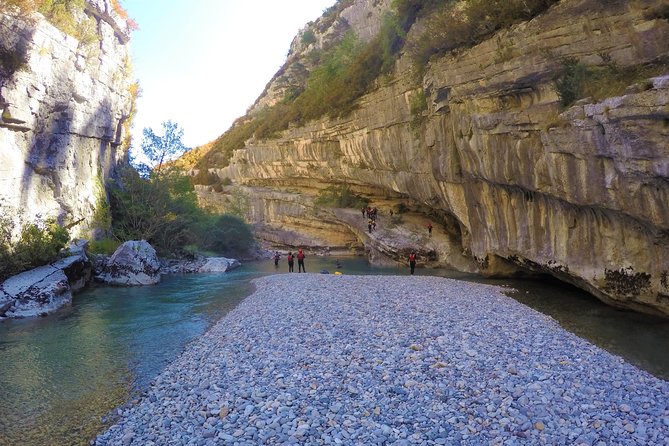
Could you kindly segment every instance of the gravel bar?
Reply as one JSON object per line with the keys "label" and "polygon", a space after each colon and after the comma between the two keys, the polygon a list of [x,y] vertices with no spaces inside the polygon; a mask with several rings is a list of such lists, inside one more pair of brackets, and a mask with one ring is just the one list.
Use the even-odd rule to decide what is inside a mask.
{"label": "gravel bar", "polygon": [[669,383],[643,371],[561,328],[554,320],[507,297],[498,287],[427,276],[361,276],[305,274],[283,274],[256,279],[256,292],[231,311],[160,374],[139,401],[117,411],[116,423],[93,442],[97,445],[531,445],[669,445]]}

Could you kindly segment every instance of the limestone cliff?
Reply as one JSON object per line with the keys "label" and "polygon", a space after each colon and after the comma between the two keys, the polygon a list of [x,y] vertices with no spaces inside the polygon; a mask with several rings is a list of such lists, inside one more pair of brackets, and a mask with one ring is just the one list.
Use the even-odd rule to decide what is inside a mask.
{"label": "limestone cliff", "polygon": [[125,150],[120,146],[124,137],[123,125],[132,110],[127,66],[129,62],[128,31],[126,22],[115,13],[109,0],[87,0],[86,13],[97,25],[95,42],[81,42],[57,29],[37,13],[27,18],[0,13],[0,46],[4,57],[13,59],[16,63],[3,63],[0,76],[0,204],[3,213],[14,217],[17,231],[24,223],[55,216],[61,223],[71,225],[71,235],[75,236],[87,233],[97,206],[104,197],[104,183],[120,160],[125,158]]}
{"label": "limestone cliff", "polygon": [[250,109],[248,113],[253,113],[267,106],[271,106],[284,99],[291,90],[303,88],[309,74],[316,64],[308,55],[333,45],[348,31],[352,31],[362,42],[367,42],[377,34],[384,14],[388,12],[392,0],[363,0],[351,1],[340,1],[326,12],[324,16],[304,27],[293,40],[285,63],[268,84],[265,90]]}
{"label": "limestone cliff", "polygon": [[[258,226],[267,240],[292,246],[360,248],[402,261],[408,250],[418,248],[424,263],[501,276],[525,272],[549,274],[587,290],[609,304],[669,316],[669,73],[665,71],[605,100],[584,99],[563,109],[553,80],[568,57],[593,67],[611,64],[623,68],[660,60],[669,56],[668,2],[636,1],[563,0],[532,20],[501,31],[476,46],[433,60],[417,85],[409,57],[400,57],[392,76],[378,80],[376,88],[361,99],[356,110],[346,118],[321,120],[287,130],[274,140],[248,140],[244,148],[235,152],[230,165],[215,172],[233,182],[224,195],[200,186],[201,196],[206,203],[237,203]],[[369,234],[358,211],[329,210],[314,206],[314,197],[325,187],[344,184],[365,195],[382,210],[381,231]],[[412,98],[422,92],[427,97],[427,108],[420,117],[412,116]],[[423,226],[429,219],[437,223],[433,237],[428,236]],[[389,209],[412,211],[389,216]]]}

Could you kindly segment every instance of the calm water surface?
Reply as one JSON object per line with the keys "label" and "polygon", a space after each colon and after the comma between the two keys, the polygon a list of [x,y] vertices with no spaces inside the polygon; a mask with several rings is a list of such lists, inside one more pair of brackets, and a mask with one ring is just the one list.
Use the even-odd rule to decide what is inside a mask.
{"label": "calm water surface", "polygon": [[[138,288],[94,288],[76,296],[72,306],[45,318],[4,321],[0,326],[0,445],[84,445],[103,428],[102,417],[143,390],[166,364],[175,359],[187,343],[197,337],[251,292],[250,279],[276,272],[272,261],[252,263],[225,274],[168,276],[157,286]],[[669,379],[669,321],[608,308],[580,290],[549,281],[487,281],[477,277],[437,270],[417,270],[418,274],[444,276],[511,287],[519,290],[512,297],[553,317],[564,327],[664,379]],[[407,274],[406,268],[373,268],[362,258],[342,259],[344,274]],[[308,272],[335,271],[334,258],[307,258]],[[282,260],[279,272],[284,273],[287,264]]]}

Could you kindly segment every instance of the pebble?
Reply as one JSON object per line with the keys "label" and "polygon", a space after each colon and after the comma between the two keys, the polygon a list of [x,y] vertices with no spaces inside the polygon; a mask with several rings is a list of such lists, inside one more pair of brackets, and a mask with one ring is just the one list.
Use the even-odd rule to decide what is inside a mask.
{"label": "pebble", "polygon": [[233,444],[244,445],[353,444],[378,445],[579,445],[640,444],[658,446],[669,445],[669,384],[567,332],[551,319],[505,296],[498,287],[427,276],[338,276],[314,274],[282,275],[256,279],[256,291],[188,347],[178,359],[163,370],[142,398],[119,410],[116,424],[95,438],[95,446],[163,444],[186,445]]}

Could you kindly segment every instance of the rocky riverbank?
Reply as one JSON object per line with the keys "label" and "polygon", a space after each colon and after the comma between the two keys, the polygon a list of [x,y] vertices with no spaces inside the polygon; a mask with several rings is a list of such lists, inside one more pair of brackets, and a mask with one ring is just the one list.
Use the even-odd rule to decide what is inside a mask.
{"label": "rocky riverbank", "polygon": [[151,285],[159,283],[163,274],[222,273],[241,266],[239,260],[222,257],[211,257],[195,256],[190,258],[172,259],[159,259],[154,248],[146,241],[126,241],[111,256],[99,254],[86,254],[86,248],[89,242],[81,240],[69,247],[63,254],[63,258],[50,264],[20,273],[0,283],[0,321],[10,318],[44,316],[72,303],[73,293],[83,290],[93,279],[97,282],[113,286],[138,286]]}
{"label": "rocky riverbank", "polygon": [[669,383],[654,377],[562,329],[555,321],[503,295],[500,288],[434,277],[287,275],[257,279],[257,291],[218,323],[160,375],[137,404],[119,410],[117,423],[95,440],[95,445],[338,444],[392,444],[509,445],[514,444],[591,445],[665,445],[669,440]]}

